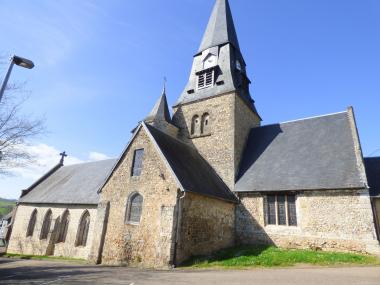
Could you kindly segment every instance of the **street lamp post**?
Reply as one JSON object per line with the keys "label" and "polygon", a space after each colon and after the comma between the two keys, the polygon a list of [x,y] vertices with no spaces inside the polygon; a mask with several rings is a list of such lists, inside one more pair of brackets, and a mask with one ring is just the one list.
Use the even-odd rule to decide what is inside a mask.
{"label": "street lamp post", "polygon": [[0,91],[0,103],[2,99],[2,98],[6,88],[10,75],[15,64],[24,68],[31,69],[34,67],[34,63],[31,60],[14,55],[13,55],[10,60],[10,64],[9,65],[5,76],[2,83]]}

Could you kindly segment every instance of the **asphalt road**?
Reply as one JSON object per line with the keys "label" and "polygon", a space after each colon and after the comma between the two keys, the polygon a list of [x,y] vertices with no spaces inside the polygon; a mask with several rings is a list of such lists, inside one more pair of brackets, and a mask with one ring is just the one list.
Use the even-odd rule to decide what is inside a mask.
{"label": "asphalt road", "polygon": [[264,269],[260,269],[240,271],[216,271],[212,270],[198,271],[182,270],[180,269],[168,271],[143,270],[118,267],[112,267],[77,265],[71,263],[67,263],[44,261],[32,261],[8,259],[0,258],[0,284],[122,284],[132,285],[159,284],[208,284],[227,285],[244,284],[273,285],[280,285],[284,284],[295,285],[335,285],[339,284],[350,285],[380,285],[380,267],[359,267],[337,268],[312,268]]}

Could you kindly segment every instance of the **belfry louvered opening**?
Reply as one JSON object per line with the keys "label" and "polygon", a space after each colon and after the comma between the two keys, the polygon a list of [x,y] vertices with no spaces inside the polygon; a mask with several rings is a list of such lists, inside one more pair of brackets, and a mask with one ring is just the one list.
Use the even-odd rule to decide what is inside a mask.
{"label": "belfry louvered opening", "polygon": [[200,89],[210,87],[214,85],[215,75],[215,69],[208,69],[198,74],[198,89]]}

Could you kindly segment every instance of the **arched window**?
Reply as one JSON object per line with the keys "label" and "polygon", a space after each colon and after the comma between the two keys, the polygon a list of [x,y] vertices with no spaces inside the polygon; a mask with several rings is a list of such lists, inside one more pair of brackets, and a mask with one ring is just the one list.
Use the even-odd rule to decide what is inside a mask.
{"label": "arched window", "polygon": [[28,237],[32,237],[34,232],[36,222],[37,218],[37,211],[38,210],[34,209],[31,215],[28,226],[27,231],[27,232],[26,236]]}
{"label": "arched window", "polygon": [[140,194],[136,193],[133,193],[128,200],[126,216],[126,221],[130,223],[139,223],[141,218],[142,210],[143,198]]}
{"label": "arched window", "polygon": [[86,246],[87,242],[88,235],[90,222],[90,215],[88,211],[86,210],[82,215],[82,217],[81,217],[78,229],[76,242],[76,246]]}
{"label": "arched window", "polygon": [[60,242],[64,243],[66,240],[67,233],[70,219],[70,214],[68,210],[66,210],[63,214],[61,220],[59,228],[59,232],[57,242],[60,243]]}
{"label": "arched window", "polygon": [[191,135],[195,135],[200,134],[200,119],[198,115],[194,115],[192,119],[191,130]]}
{"label": "arched window", "polygon": [[208,113],[206,113],[202,115],[201,130],[201,134],[208,134],[210,131],[209,124],[210,126],[210,117]]}
{"label": "arched window", "polygon": [[40,237],[40,239],[47,239],[48,235],[49,234],[52,220],[52,211],[49,209],[45,215],[45,216],[42,227]]}

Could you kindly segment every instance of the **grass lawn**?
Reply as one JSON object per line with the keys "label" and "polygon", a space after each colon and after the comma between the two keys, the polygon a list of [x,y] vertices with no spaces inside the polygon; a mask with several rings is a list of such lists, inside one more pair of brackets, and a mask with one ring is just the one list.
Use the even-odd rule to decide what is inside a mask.
{"label": "grass lawn", "polygon": [[200,257],[195,257],[184,263],[182,266],[192,268],[229,268],[234,269],[256,267],[287,267],[299,264],[307,264],[323,266],[332,265],[380,265],[380,260],[375,256],[346,253],[327,252],[308,250],[294,250],[282,249],[272,246],[253,247],[245,246],[223,250],[210,256]]}
{"label": "grass lawn", "polygon": [[3,216],[7,215],[12,209],[16,204],[16,202],[10,200],[2,199],[0,197],[0,219]]}
{"label": "grass lawn", "polygon": [[66,261],[71,261],[75,262],[86,263],[87,261],[83,259],[77,259],[65,257],[46,256],[30,255],[15,254],[9,253],[7,253],[3,255],[3,257],[10,258],[28,259],[28,260],[32,259],[33,260],[39,260]]}

